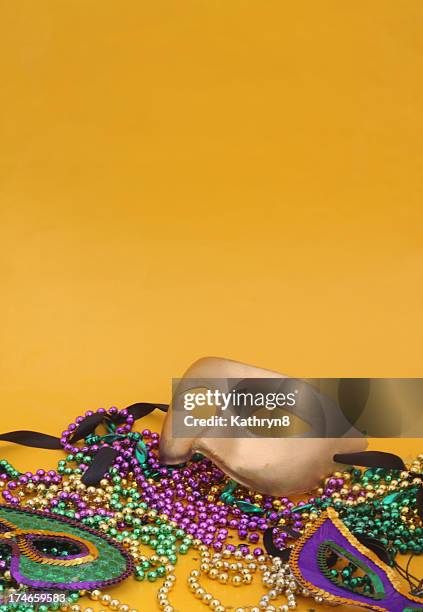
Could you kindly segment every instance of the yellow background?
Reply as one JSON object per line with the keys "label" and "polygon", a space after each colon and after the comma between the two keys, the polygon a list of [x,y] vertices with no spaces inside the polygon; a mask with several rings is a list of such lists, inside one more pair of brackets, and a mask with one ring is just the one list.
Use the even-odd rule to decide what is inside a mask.
{"label": "yellow background", "polygon": [[[2,429],[25,428],[57,433],[76,414],[86,409],[145,400],[168,401],[171,376],[179,376],[195,358],[213,353],[299,376],[423,376],[422,334],[423,48],[421,36],[423,5],[419,0],[328,1],[210,1],[0,0],[1,381]],[[2,445],[2,454],[21,468],[53,465],[59,455]],[[143,610],[152,609],[153,586],[132,583],[117,589],[124,599]],[[176,601],[181,612],[202,609],[179,584]],[[419,449],[419,442],[384,445],[410,459]],[[240,589],[235,601],[253,602],[254,596]]]}

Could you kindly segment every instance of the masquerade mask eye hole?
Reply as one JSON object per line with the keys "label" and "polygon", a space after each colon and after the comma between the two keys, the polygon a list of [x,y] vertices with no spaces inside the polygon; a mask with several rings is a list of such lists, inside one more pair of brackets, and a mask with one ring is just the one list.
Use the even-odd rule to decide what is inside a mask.
{"label": "masquerade mask eye hole", "polygon": [[353,592],[377,600],[382,599],[386,596],[383,584],[379,577],[364,563],[342,547],[330,540],[322,542],[319,546],[318,557],[318,563],[322,572],[331,582],[337,586]]}
{"label": "masquerade mask eye hole", "polygon": [[11,551],[10,546],[4,544],[0,544],[0,554],[1,558],[7,562],[10,559],[11,555]]}
{"label": "masquerade mask eye hole", "polygon": [[33,538],[31,543],[33,548],[39,553],[44,556],[51,557],[67,557],[80,555],[86,552],[81,545],[76,542],[71,542],[67,540],[60,540],[52,538],[39,537],[41,538]]}
{"label": "masquerade mask eye hole", "polygon": [[[281,438],[307,434],[312,430],[312,426],[296,413],[295,406],[291,401],[287,399],[283,407],[279,402],[283,395],[287,398],[291,395],[296,395],[298,385],[295,380],[287,379],[250,379],[246,378],[239,381],[232,390],[245,398],[246,408],[232,407],[232,411],[242,417],[251,415],[260,419],[280,419],[280,421],[273,421],[272,426],[267,428],[250,424],[245,427],[251,434],[260,438]],[[258,404],[259,398],[263,398],[262,405]],[[253,396],[255,401],[253,405]]]}

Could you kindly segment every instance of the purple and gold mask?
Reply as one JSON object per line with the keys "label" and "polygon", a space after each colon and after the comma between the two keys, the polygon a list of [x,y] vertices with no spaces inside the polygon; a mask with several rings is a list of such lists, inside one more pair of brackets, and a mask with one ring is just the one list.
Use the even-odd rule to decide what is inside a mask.
{"label": "purple and gold mask", "polygon": [[295,544],[290,555],[289,563],[297,581],[313,595],[333,604],[341,604],[352,605],[382,612],[412,612],[416,610],[423,610],[423,600],[407,593],[394,570],[383,562],[377,555],[360,543],[341,521],[333,509],[329,508]]}

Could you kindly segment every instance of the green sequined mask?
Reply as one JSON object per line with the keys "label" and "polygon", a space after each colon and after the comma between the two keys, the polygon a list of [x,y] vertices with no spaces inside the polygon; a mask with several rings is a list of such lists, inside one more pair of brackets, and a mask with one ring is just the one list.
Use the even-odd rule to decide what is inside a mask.
{"label": "green sequined mask", "polygon": [[52,517],[46,514],[0,505],[0,547],[3,552],[9,553],[11,577],[19,583],[36,588],[48,588],[74,590],[101,588],[115,584],[126,578],[131,573],[133,566],[131,558],[121,547],[104,536],[73,521],[60,517]]}

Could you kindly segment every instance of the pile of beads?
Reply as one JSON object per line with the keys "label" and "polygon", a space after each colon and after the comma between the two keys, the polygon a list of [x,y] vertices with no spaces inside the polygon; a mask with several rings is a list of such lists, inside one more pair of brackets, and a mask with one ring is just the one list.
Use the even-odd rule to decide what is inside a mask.
{"label": "pile of beads", "polygon": [[[226,606],[203,587],[199,581],[202,576],[225,585],[229,584],[235,587],[252,584],[256,573],[261,574],[261,581],[267,592],[261,598],[257,605],[238,607],[235,612],[286,612],[297,607],[296,594],[299,588],[292,574],[288,564],[284,564],[280,558],[261,555],[256,558],[250,554],[244,556],[240,550],[226,550],[222,553],[211,553],[206,546],[200,544],[200,568],[192,570],[188,579],[188,587],[195,597],[215,612],[227,612],[234,607]],[[286,598],[286,603],[278,605],[277,600],[281,597]],[[300,590],[301,595],[308,596],[308,591]]]}
{"label": "pile of beads", "polygon": [[[72,435],[85,418],[93,416],[92,410],[77,418],[62,434],[61,441],[67,454],[55,470],[20,473],[6,461],[0,461],[0,491],[6,503],[71,518],[101,531],[122,544],[135,561],[134,577],[138,580],[163,581],[158,593],[158,606],[166,612],[174,612],[168,598],[175,581],[174,569],[180,555],[198,548],[201,556],[201,568],[190,573],[189,587],[198,599],[217,612],[229,610],[199,583],[200,576],[236,587],[251,584],[257,572],[268,592],[257,605],[240,608],[237,612],[262,610],[284,612],[296,607],[296,594],[306,596],[307,592],[299,591],[288,567],[278,559],[265,556],[259,544],[263,532],[270,526],[275,527],[275,543],[282,549],[289,541],[288,528],[300,533],[309,528],[324,510],[330,506],[335,508],[351,532],[381,539],[394,559],[397,552],[423,553],[423,529],[416,505],[417,492],[422,483],[423,454],[411,463],[407,471],[397,472],[382,469],[364,470],[349,468],[328,477],[310,498],[297,503],[286,497],[271,497],[244,488],[231,480],[207,458],[197,454],[187,464],[171,467],[161,465],[158,456],[159,434],[146,429],[141,432],[132,431],[134,419],[128,411],[98,409],[97,413],[111,419],[117,417],[120,423],[103,435],[91,433],[79,447],[72,440]],[[104,446],[111,446],[118,452],[115,462],[97,486],[86,486],[80,479],[92,462],[97,451]],[[127,612],[129,608],[108,595],[92,592],[91,597],[109,609]],[[0,550],[0,568],[7,583],[8,552]],[[78,593],[73,593],[69,611],[79,612]],[[275,600],[283,595],[287,601],[276,608]],[[234,534],[242,543],[236,547],[230,541]],[[145,547],[151,548],[151,554],[146,554]]]}
{"label": "pile of beads", "polygon": [[[319,488],[314,496],[295,505],[287,500],[275,500],[277,509],[276,515],[269,516],[269,520],[274,519],[274,524],[284,528],[288,527],[302,532],[314,522],[326,508],[332,507],[338,512],[340,517],[352,533],[379,539],[388,549],[393,560],[398,552],[403,553],[421,554],[423,550],[423,526],[417,511],[417,491],[422,484],[423,462],[423,454],[410,464],[408,471],[396,472],[380,468],[369,470],[350,469],[342,473],[338,472],[325,479],[323,487]],[[282,531],[282,545],[286,543],[287,537]]]}
{"label": "pile of beads", "polygon": [[[130,496],[135,502],[141,497],[149,509],[154,509],[177,523],[179,529],[198,539],[218,552],[224,550],[230,531],[235,531],[239,539],[257,545],[264,530],[270,525],[291,528],[300,532],[309,527],[328,506],[333,506],[355,534],[366,528],[390,545],[391,554],[408,551],[418,554],[422,546],[419,523],[415,513],[416,490],[422,481],[423,461],[421,456],[411,465],[409,471],[396,474],[383,469],[371,470],[346,469],[326,479],[316,494],[306,501],[297,504],[285,497],[275,498],[244,489],[229,479],[205,457],[197,456],[185,465],[173,469],[161,465],[158,456],[159,435],[146,429],[141,433],[131,431],[134,419],[127,411],[98,409],[99,414],[119,418],[124,423],[105,436],[91,435],[85,446],[79,448],[70,442],[72,434],[85,417],[93,416],[92,410],[77,419],[62,433],[62,443],[69,454],[65,460],[59,463],[58,475],[69,476],[82,474],[91,463],[93,455],[101,446],[110,445],[118,451],[119,455],[109,477],[109,487],[114,486],[107,512],[120,511]],[[82,500],[78,491],[62,491],[58,499],[53,499],[50,505],[44,498],[40,505],[55,506],[58,512],[69,513],[94,527],[104,509],[103,490],[96,488],[88,488],[89,508],[86,494]],[[10,482],[7,502],[18,503],[15,493],[16,482]],[[287,537],[283,529],[276,534],[276,543],[281,547],[286,544]],[[376,512],[368,525],[363,525],[362,515],[368,515],[368,505]],[[120,479],[131,480],[132,487],[121,490]],[[58,478],[50,472],[46,475],[36,474],[42,479]]]}

